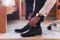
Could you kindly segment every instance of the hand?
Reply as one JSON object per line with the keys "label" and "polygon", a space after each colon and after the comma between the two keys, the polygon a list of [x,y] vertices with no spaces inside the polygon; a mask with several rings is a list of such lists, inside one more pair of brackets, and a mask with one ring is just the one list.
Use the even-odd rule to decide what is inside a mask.
{"label": "hand", "polygon": [[33,16],[33,18],[29,20],[29,23],[31,27],[36,27],[36,24],[40,18],[35,16],[34,18]]}
{"label": "hand", "polygon": [[29,14],[28,19],[29,21],[32,17],[30,16],[32,16],[34,12],[33,12]]}
{"label": "hand", "polygon": [[30,16],[33,14],[30,13],[28,17],[28,21],[29,20],[33,17]]}

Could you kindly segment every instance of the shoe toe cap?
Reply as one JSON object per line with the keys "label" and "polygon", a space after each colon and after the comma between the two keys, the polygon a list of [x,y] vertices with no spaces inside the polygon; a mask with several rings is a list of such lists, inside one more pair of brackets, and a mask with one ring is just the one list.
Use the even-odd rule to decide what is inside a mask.
{"label": "shoe toe cap", "polygon": [[19,29],[15,29],[15,32],[19,33],[23,32]]}

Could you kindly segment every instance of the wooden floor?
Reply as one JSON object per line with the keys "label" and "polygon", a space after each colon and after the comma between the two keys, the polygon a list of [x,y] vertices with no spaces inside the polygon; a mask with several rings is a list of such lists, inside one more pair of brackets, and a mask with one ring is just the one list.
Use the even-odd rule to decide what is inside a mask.
{"label": "wooden floor", "polygon": [[57,38],[40,38],[38,37],[30,38],[26,37],[28,38],[12,38],[4,39],[0,39],[1,40],[60,40],[60,37],[59,39]]}

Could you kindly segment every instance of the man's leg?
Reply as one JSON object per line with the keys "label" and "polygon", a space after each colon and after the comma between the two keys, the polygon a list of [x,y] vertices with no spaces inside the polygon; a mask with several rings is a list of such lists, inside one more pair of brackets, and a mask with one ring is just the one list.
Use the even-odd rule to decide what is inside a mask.
{"label": "man's leg", "polygon": [[[26,10],[26,16],[25,17],[27,21],[28,19],[28,17],[31,12],[32,12],[33,8],[33,6],[29,6],[29,8],[27,5]],[[20,33],[24,32],[25,31],[30,28],[29,22],[24,28],[20,29],[15,29],[15,32]]]}
{"label": "man's leg", "polygon": [[[33,8],[33,6],[29,6],[29,8],[27,5],[26,10],[26,16],[25,17],[27,21],[28,19],[28,17],[31,12],[32,12]],[[15,29],[15,32],[20,33],[25,31],[30,28],[29,22],[24,28],[20,29]]]}
{"label": "man's leg", "polygon": [[31,12],[32,14],[33,8],[33,6],[34,0],[25,0],[26,4],[26,14],[25,19],[28,20],[28,17]]}
{"label": "man's leg", "polygon": [[31,12],[32,14],[33,6],[26,6],[26,12],[25,19],[28,20],[28,17]]}
{"label": "man's leg", "polygon": [[38,21],[36,25],[38,26],[34,27],[31,27],[29,31],[26,33],[22,33],[21,36],[24,37],[29,37],[33,36],[40,35],[42,34],[42,30],[40,25],[41,23],[44,19],[44,18],[45,17],[41,16],[39,21]]}
{"label": "man's leg", "polygon": [[[33,8],[33,4],[34,0],[25,0],[26,2],[26,14],[25,19],[28,20],[28,17],[30,13],[32,13]],[[20,29],[15,29],[15,32],[22,33],[20,32],[24,32],[30,28],[29,22],[24,28]]]}

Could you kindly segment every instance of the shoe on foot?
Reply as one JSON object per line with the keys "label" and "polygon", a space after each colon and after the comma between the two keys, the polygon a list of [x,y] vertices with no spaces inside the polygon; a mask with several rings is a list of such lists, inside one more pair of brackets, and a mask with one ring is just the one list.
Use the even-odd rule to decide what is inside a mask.
{"label": "shoe on foot", "polygon": [[20,29],[15,29],[15,32],[20,33],[24,32],[30,28],[30,25],[28,23],[24,28]]}
{"label": "shoe on foot", "polygon": [[31,37],[39,35],[42,35],[42,31],[41,27],[37,28],[32,27],[27,33],[22,33],[21,36],[24,37]]}

